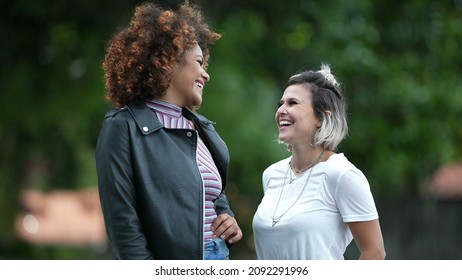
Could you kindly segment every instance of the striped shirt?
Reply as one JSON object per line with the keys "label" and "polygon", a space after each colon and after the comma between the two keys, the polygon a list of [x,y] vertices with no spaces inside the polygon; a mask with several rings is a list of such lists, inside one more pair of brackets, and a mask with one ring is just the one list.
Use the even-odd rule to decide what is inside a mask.
{"label": "striped shirt", "polygon": [[[222,188],[222,181],[218,170],[208,149],[200,137],[198,137],[198,144],[196,154],[196,161],[203,181],[204,199],[204,241],[205,243],[211,240],[212,233],[211,228],[212,223],[217,216],[213,201],[220,195]],[[153,99],[146,101],[146,104],[157,116],[164,127],[171,129],[194,129],[193,124],[182,115],[182,108],[174,104],[163,101],[161,100]]]}

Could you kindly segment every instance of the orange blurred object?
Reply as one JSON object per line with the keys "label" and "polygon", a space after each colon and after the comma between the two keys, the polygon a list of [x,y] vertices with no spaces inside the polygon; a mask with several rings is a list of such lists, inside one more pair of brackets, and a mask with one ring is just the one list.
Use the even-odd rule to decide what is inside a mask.
{"label": "orange blurred object", "polygon": [[97,190],[97,188],[78,191],[65,191],[59,190],[48,193],[46,193],[31,189],[23,191],[20,201],[24,211],[17,216],[15,224],[16,231],[19,237],[29,242],[38,244],[82,246],[83,245],[94,245],[98,246],[106,244],[106,236],[103,218]]}
{"label": "orange blurred object", "polygon": [[426,186],[426,194],[432,197],[439,199],[462,199],[462,163],[456,163],[440,167],[433,175],[431,180]]}

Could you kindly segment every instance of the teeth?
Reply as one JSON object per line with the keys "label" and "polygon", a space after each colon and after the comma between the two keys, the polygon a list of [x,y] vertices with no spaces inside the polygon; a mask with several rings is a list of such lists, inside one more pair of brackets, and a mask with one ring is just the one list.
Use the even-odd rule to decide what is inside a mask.
{"label": "teeth", "polygon": [[197,86],[202,89],[203,87],[204,86],[200,83],[196,83]]}
{"label": "teeth", "polygon": [[281,126],[291,125],[293,123],[289,121],[280,121],[279,124]]}

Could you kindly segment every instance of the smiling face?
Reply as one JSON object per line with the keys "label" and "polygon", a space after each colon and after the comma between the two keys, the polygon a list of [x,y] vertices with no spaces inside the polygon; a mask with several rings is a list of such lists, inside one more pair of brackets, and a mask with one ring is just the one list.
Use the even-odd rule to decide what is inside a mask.
{"label": "smiling face", "polygon": [[175,104],[181,107],[186,107],[191,109],[200,106],[202,102],[203,89],[206,82],[210,80],[210,77],[204,68],[204,59],[202,51],[198,44],[193,48],[185,53],[183,61],[175,66],[172,72],[171,81],[165,95],[162,99]]}
{"label": "smiling face", "polygon": [[317,130],[321,126],[321,121],[315,116],[312,103],[311,91],[306,86],[299,84],[295,84],[286,88],[282,97],[279,103],[279,107],[275,114],[275,118],[279,131],[279,140],[291,146],[304,145],[310,145]]}

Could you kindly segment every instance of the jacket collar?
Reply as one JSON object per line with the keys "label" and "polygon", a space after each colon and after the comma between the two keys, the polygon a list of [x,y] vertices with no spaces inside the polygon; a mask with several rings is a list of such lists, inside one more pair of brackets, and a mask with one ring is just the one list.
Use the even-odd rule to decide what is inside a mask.
{"label": "jacket collar", "polygon": [[[163,126],[156,116],[154,112],[143,102],[134,103],[127,105],[128,110],[131,114],[137,125],[140,131],[143,135],[147,135],[152,133],[162,128]],[[191,110],[187,108],[183,107],[182,110],[182,115],[187,119],[199,124],[206,123],[213,123],[203,116],[195,113]]]}
{"label": "jacket collar", "polygon": [[140,131],[143,135],[147,135],[156,131],[162,128],[163,126],[152,111],[143,101],[139,103],[134,103],[127,105],[128,109],[136,123]]}

